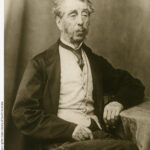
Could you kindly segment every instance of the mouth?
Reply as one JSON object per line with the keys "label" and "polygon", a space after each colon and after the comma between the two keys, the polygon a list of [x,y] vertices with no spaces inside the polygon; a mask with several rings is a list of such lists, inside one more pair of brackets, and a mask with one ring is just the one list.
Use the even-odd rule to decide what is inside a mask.
{"label": "mouth", "polygon": [[79,28],[77,29],[76,29],[75,33],[76,37],[82,39],[86,37],[87,33],[87,29],[85,28]]}
{"label": "mouth", "polygon": [[84,31],[77,31],[78,36],[79,35],[83,35],[84,33]]}
{"label": "mouth", "polygon": [[86,30],[84,29],[80,29],[76,31],[78,35],[79,34],[84,34]]}

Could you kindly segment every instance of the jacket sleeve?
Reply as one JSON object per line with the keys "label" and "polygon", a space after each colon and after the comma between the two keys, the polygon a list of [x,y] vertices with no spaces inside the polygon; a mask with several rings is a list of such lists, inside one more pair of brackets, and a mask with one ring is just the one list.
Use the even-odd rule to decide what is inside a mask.
{"label": "jacket sleeve", "polygon": [[19,88],[13,108],[12,112],[12,116],[15,124],[21,131],[24,134],[34,138],[45,139],[49,139],[47,140],[60,138],[67,139],[71,139],[72,133],[76,125],[72,123],[66,121],[57,117],[57,115],[51,114],[46,113],[42,107],[41,104],[44,86],[42,76],[42,71],[40,68],[39,62],[35,61],[36,60],[31,60],[26,69],[22,80]]}
{"label": "jacket sleeve", "polygon": [[142,83],[137,79],[136,79],[133,77],[126,71],[119,69],[115,69],[108,61],[101,57],[100,59],[102,60],[101,63],[103,64],[101,64],[103,72],[103,81],[104,93],[109,96],[109,102],[112,101],[117,101],[123,104],[124,108],[132,107],[133,106],[138,104],[143,100],[144,94],[144,89],[145,89]]}

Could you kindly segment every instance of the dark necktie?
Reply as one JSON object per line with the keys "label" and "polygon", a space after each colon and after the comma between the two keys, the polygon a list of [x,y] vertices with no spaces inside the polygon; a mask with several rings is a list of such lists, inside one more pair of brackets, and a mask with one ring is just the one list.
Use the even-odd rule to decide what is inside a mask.
{"label": "dark necktie", "polygon": [[75,56],[77,57],[79,66],[80,66],[81,70],[83,70],[84,64],[84,63],[81,52],[81,46],[78,50],[77,48],[76,50],[69,46],[65,44],[64,44],[61,40],[59,44],[61,44],[59,45],[68,50],[69,50],[74,53]]}

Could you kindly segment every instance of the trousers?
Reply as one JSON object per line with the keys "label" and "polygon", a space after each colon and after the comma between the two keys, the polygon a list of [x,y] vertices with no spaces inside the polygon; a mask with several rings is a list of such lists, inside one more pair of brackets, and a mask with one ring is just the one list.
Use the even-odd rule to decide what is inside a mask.
{"label": "trousers", "polygon": [[50,146],[52,147],[48,147],[44,150],[138,150],[137,145],[128,140],[122,139],[118,139],[120,138],[115,137],[111,134],[101,130],[98,130],[93,132],[94,139],[92,140],[88,140],[76,142],[77,141],[71,142],[59,143],[52,145]]}

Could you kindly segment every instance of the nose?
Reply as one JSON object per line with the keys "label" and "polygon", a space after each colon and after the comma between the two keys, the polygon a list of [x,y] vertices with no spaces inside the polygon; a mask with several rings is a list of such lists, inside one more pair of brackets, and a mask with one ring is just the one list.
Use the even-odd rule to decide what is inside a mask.
{"label": "nose", "polygon": [[81,15],[78,15],[77,21],[78,25],[83,25],[83,19]]}

